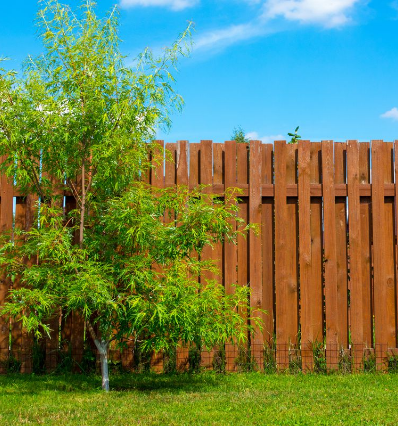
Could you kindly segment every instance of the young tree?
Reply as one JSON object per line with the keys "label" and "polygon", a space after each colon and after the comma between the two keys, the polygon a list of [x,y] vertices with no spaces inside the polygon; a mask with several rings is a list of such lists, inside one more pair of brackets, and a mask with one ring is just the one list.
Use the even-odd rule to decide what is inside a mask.
{"label": "young tree", "polygon": [[[25,194],[34,193],[38,195],[37,224],[28,230],[15,229],[12,235],[3,234],[0,263],[12,280],[18,275],[21,285],[10,291],[8,302],[1,308],[1,313],[22,322],[24,328],[39,337],[44,333],[50,334],[49,318],[61,309],[76,312],[82,317],[100,355],[103,389],[109,390],[107,355],[110,343],[115,341],[122,345],[129,338],[148,351],[166,350],[180,343],[195,342],[198,346],[210,348],[232,339],[243,341],[252,329],[236,311],[247,302],[247,289],[237,288],[233,295],[225,295],[223,287],[214,281],[197,278],[205,270],[215,270],[212,263],[199,260],[204,246],[235,237],[231,224],[236,218],[236,206],[231,200],[233,193],[226,193],[224,203],[198,189],[191,191],[183,187],[162,190],[151,188],[139,180],[149,166],[148,155],[163,157],[150,142],[158,125],[169,126],[171,109],[181,108],[182,100],[174,91],[170,69],[176,65],[178,57],[188,53],[191,25],[187,28],[161,58],[155,59],[149,49],[139,56],[134,69],[126,66],[119,49],[117,8],[113,9],[103,20],[95,15],[95,4],[90,0],[84,1],[78,14],[55,0],[46,0],[38,15],[38,24],[45,51],[38,59],[27,58],[22,78],[2,68],[0,76],[0,154],[4,159],[1,168]],[[69,191],[76,201],[76,209],[65,215],[62,208],[64,191]],[[258,326],[258,319],[252,318],[252,326]],[[161,221],[167,213],[171,221]]]}
{"label": "young tree", "polygon": [[233,134],[232,132],[231,140],[235,140],[238,143],[244,143],[249,144],[250,142],[250,141],[246,136],[244,131],[241,126],[240,126],[233,128]]}

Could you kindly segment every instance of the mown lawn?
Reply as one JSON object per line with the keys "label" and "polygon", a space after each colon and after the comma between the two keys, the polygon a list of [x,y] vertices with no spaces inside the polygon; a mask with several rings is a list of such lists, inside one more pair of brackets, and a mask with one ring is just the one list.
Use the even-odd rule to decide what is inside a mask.
{"label": "mown lawn", "polygon": [[251,373],[224,375],[209,374],[164,376],[148,375],[134,375],[114,376],[111,383],[112,391],[107,395],[100,390],[100,378],[95,376],[89,377],[81,375],[55,376],[31,376],[13,375],[0,377],[0,425],[34,424],[55,425],[250,425],[306,425],[310,424],[329,425],[363,425],[398,425],[398,375],[378,374],[344,375],[269,375]]}

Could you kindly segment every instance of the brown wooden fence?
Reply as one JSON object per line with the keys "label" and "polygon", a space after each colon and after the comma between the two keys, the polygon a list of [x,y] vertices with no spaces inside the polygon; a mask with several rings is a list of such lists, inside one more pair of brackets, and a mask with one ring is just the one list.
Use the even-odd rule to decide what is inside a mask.
{"label": "brown wooden fence", "polygon": [[[263,331],[256,333],[248,349],[227,345],[223,356],[219,350],[202,354],[202,365],[212,368],[214,357],[225,356],[227,371],[241,368],[242,352],[250,357],[252,365],[261,369],[275,362],[280,370],[294,365],[305,370],[342,367],[357,370],[373,364],[385,369],[388,359],[398,355],[397,343],[398,321],[397,263],[398,187],[395,183],[398,175],[398,144],[380,141],[365,143],[350,141],[344,143],[300,141],[298,145],[290,145],[278,140],[274,145],[252,140],[249,145],[228,141],[220,144],[205,140],[200,143],[167,143],[164,148],[171,153],[163,164],[158,165],[144,178],[152,185],[160,187],[182,184],[193,188],[200,184],[212,185],[207,190],[222,195],[228,187],[239,187],[242,191],[239,200],[239,215],[248,223],[261,223],[261,234],[238,238],[237,244],[216,245],[214,249],[206,249],[203,256],[216,262],[220,270],[220,279],[227,293],[233,291],[232,284],[251,285],[250,306],[266,309]],[[54,334],[45,344],[47,370],[53,370],[60,361],[59,353],[66,353],[69,347],[76,365],[82,362],[84,343],[84,325],[76,315],[63,320],[61,315],[53,320]],[[22,372],[32,370],[32,340],[18,326],[0,321],[0,356],[3,361],[9,358],[20,360]],[[18,197],[10,183],[1,176],[1,197],[0,226],[4,229],[12,227],[14,211],[16,223],[28,227],[31,214],[32,197]],[[113,357],[126,368],[131,368],[134,362],[131,348],[122,353],[115,351]],[[177,354],[177,366],[183,368],[188,359],[188,349],[182,347]],[[7,294],[7,281],[2,280],[0,290],[0,304]],[[151,361],[155,369],[161,370],[163,361],[159,356]],[[67,196],[66,205],[73,208],[73,199]]]}

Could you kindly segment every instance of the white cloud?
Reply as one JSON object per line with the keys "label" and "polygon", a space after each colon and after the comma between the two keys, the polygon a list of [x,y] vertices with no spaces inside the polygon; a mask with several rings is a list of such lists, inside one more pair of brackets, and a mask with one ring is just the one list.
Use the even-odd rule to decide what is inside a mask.
{"label": "white cloud", "polygon": [[246,138],[252,140],[259,140],[263,142],[261,143],[274,143],[274,141],[279,140],[286,140],[286,137],[280,134],[276,135],[262,136],[261,138],[257,132],[253,131],[254,132],[250,132],[245,135]]}
{"label": "white cloud", "polygon": [[[199,36],[195,45],[195,49],[200,49],[215,50],[229,46],[241,41],[282,31],[289,28],[289,22],[295,21],[304,24],[317,24],[327,28],[338,27],[348,23],[351,21],[350,13],[356,4],[367,0],[242,0],[254,7],[258,4],[256,14],[251,21],[241,24],[213,30],[206,32]],[[285,25],[275,21],[279,16],[285,19]]]}
{"label": "white cloud", "polygon": [[200,0],[120,0],[120,7],[124,8],[128,8],[137,6],[146,7],[154,6],[161,7],[166,7],[176,11],[182,10],[191,7],[195,6]]}
{"label": "white cloud", "polygon": [[347,23],[351,20],[349,14],[350,11],[359,0],[267,0],[264,4],[264,18],[271,19],[275,18],[279,16],[291,21],[298,21],[302,23],[318,23],[326,27],[332,27],[341,26]]}
{"label": "white cloud", "polygon": [[392,108],[392,109],[380,115],[381,118],[391,119],[394,121],[398,121],[398,109],[395,107]]}
{"label": "white cloud", "polygon": [[194,49],[216,49],[223,48],[241,41],[253,38],[271,32],[271,31],[266,28],[250,24],[232,25],[228,27],[207,32],[198,37],[198,38],[194,45]]}

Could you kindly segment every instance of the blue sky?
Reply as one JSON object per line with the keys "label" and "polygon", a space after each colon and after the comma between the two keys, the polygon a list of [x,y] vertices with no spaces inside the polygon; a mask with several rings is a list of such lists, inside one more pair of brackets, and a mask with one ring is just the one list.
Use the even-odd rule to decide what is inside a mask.
{"label": "blue sky", "polygon": [[[211,139],[218,142],[230,139],[234,127],[240,126],[254,139],[270,140],[283,138],[299,124],[302,138],[313,140],[331,139],[341,141],[348,139],[370,140],[375,139],[393,140],[398,138],[398,1],[351,0],[117,0],[121,10],[122,51],[133,58],[148,45],[157,52],[172,42],[191,20],[195,23],[194,47],[190,58],[181,61],[177,77],[177,89],[186,102],[182,113],[174,114],[172,130],[166,134],[159,132],[159,137],[169,141]],[[12,58],[7,67],[17,67],[28,54],[35,55],[41,53],[41,45],[36,36],[34,21],[37,5],[35,1],[2,2],[0,6],[0,55]],[[115,0],[99,0],[98,13],[103,14],[115,4]],[[75,8],[81,2],[77,0],[63,1]]]}

